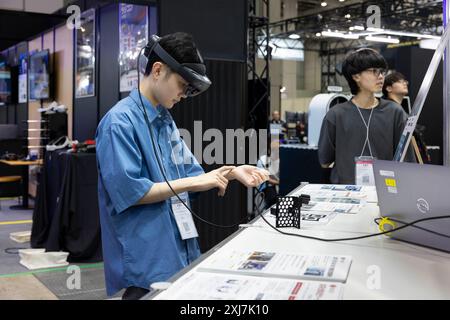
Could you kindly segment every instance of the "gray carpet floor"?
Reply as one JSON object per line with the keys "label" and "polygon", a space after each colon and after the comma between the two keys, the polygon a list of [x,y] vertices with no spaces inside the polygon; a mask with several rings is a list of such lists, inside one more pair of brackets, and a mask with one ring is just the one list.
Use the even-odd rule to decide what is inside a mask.
{"label": "gray carpet floor", "polygon": [[16,225],[0,225],[0,274],[8,274],[20,272],[25,272],[30,270],[19,264],[20,259],[17,250],[20,248],[29,248],[30,246],[29,242],[23,243],[18,243],[14,241],[9,238],[10,233],[14,232],[23,231],[27,231],[31,230],[31,224],[20,224]]}
{"label": "gray carpet floor", "polygon": [[[11,232],[30,231],[32,223],[22,223],[20,224],[0,224],[0,281],[0,291],[2,291],[2,282],[6,290],[10,290],[16,280],[19,287],[27,277],[34,277],[41,283],[60,300],[93,300],[116,299],[120,298],[123,293],[123,290],[112,297],[107,297],[105,287],[104,271],[101,263],[91,264],[77,264],[80,268],[80,289],[76,288],[70,289],[71,285],[67,286],[73,273],[67,273],[66,268],[59,268],[40,270],[29,270],[19,263],[20,259],[18,250],[22,248],[30,248],[29,242],[23,243],[17,243],[9,238]],[[6,222],[32,219],[32,210],[12,210],[8,207],[18,204],[17,199],[7,200],[1,200],[0,218],[0,222]],[[47,299],[49,294],[41,290],[43,295],[42,299]],[[38,291],[33,297],[33,299],[40,299]]]}
{"label": "gray carpet floor", "polygon": [[103,267],[98,268],[92,268],[80,269],[80,288],[73,287],[74,282],[73,281],[72,273],[68,273],[65,271],[60,271],[40,273],[36,273],[35,277],[42,283],[55,295],[61,300],[103,300],[108,298],[106,294]]}
{"label": "gray carpet floor", "polygon": [[[0,198],[0,222],[4,221],[25,220],[30,220],[32,219],[33,211],[31,210],[12,210],[11,211],[10,206],[14,205],[18,205],[19,203],[17,199],[9,199],[5,200]],[[31,198],[29,201],[29,205],[33,206],[34,202]]]}

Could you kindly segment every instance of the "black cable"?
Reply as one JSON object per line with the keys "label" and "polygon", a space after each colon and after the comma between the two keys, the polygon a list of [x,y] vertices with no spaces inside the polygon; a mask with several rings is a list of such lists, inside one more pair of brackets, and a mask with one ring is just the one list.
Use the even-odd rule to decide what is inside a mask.
{"label": "black cable", "polygon": [[29,249],[27,248],[7,248],[3,250],[5,251],[4,252],[8,254],[19,254],[19,250],[25,249]]}
{"label": "black cable", "polygon": [[[166,183],[169,187],[172,192],[184,206],[188,209],[191,214],[201,221],[211,226],[219,228],[234,228],[240,225],[241,223],[246,222],[247,218],[241,222],[231,225],[221,225],[213,223],[202,218],[194,213],[191,209],[179,196],[173,189],[166,176],[165,171],[160,161],[159,155],[157,154],[156,147],[154,139],[153,132],[151,129],[151,125],[142,98],[140,90],[140,72],[139,70],[141,54],[145,47],[140,50],[138,57],[138,92],[142,108],[145,118],[148,129],[150,133],[151,139],[152,144],[159,168],[161,172]],[[136,103],[138,107],[140,106]]]}
{"label": "black cable", "polygon": [[[425,231],[436,235],[448,238],[450,238],[450,235],[443,234],[438,232],[421,227],[413,225],[411,226],[418,229]],[[393,218],[389,217],[389,220],[399,223],[403,224],[407,224],[407,223]],[[380,220],[383,218],[375,218],[374,221],[377,225],[379,225],[378,220]]]}
{"label": "black cable", "polygon": [[[415,224],[425,221],[442,219],[446,218],[450,218],[450,215],[444,216],[439,216],[424,218],[413,221],[409,223],[407,223],[396,221],[400,223],[404,223],[404,225],[397,228],[394,228],[388,231],[362,236],[347,238],[342,238],[328,239],[315,237],[284,232],[275,227],[267,221],[260,211],[258,207],[256,207],[257,213],[264,221],[268,225],[273,229],[278,232],[284,235],[293,236],[309,239],[327,242],[331,242],[346,241],[356,240],[373,237],[395,232],[410,226],[416,227]],[[424,229],[427,231],[443,236],[450,238],[450,236],[437,233],[430,230]],[[422,227],[417,227],[420,228]]]}
{"label": "black cable", "polygon": [[[256,187],[257,192],[254,199],[255,201],[252,203],[255,205],[257,214],[259,215],[260,213],[260,209],[259,209],[261,205],[265,199],[265,195],[263,191],[262,191],[257,188]],[[258,195],[261,195],[261,199],[258,204],[255,203],[256,199],[257,199]]]}

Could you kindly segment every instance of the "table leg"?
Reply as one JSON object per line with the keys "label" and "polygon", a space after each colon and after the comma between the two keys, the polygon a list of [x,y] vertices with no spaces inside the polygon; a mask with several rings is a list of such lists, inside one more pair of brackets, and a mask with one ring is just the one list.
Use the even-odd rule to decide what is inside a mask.
{"label": "table leg", "polygon": [[29,174],[28,170],[29,166],[22,166],[22,204],[20,205],[11,206],[10,209],[13,210],[21,210],[34,209],[31,207],[29,207],[28,188],[28,184],[29,180],[28,178]]}

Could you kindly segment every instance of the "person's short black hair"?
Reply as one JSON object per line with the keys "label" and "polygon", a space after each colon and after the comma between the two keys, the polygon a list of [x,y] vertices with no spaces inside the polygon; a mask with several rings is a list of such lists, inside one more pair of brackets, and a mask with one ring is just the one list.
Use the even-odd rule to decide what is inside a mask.
{"label": "person's short black hair", "polygon": [[370,68],[378,68],[387,69],[388,67],[387,63],[383,56],[375,50],[370,48],[363,48],[352,52],[347,55],[342,64],[342,73],[346,79],[349,85],[352,94],[356,94],[359,92],[359,88],[357,84],[352,77],[352,76]]}
{"label": "person's short black hair", "polygon": [[[192,35],[182,32],[178,32],[170,34],[164,36],[160,39],[159,43],[164,50],[174,58],[177,62],[181,64],[186,63],[202,63],[202,62],[199,56],[198,51],[193,39]],[[160,57],[153,51],[149,56],[146,70],[144,74],[146,77],[150,74],[152,67],[155,62],[160,62],[164,63]]]}
{"label": "person's short black hair", "polygon": [[386,76],[384,82],[382,91],[384,96],[384,97],[388,97],[388,93],[387,88],[388,86],[392,86],[395,83],[401,80],[406,80],[405,76],[399,72],[394,71]]}

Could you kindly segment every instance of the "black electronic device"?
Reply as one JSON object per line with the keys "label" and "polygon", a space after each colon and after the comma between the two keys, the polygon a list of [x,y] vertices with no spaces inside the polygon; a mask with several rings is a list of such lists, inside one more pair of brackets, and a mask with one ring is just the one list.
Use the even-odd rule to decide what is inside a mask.
{"label": "black electronic device", "polygon": [[20,159],[20,156],[14,153],[10,153],[8,152],[4,154],[0,157],[2,160],[12,161],[16,161]]}
{"label": "black electronic device", "polygon": [[146,73],[151,66],[147,63],[149,57],[152,52],[156,53],[159,58],[166,64],[168,65],[171,70],[179,74],[188,84],[185,93],[187,97],[195,96],[207,90],[212,83],[206,75],[206,69],[199,51],[197,50],[198,57],[200,58],[201,63],[183,63],[181,64],[174,59],[167,51],[163,49],[159,42],[161,38],[156,35],[152,35],[149,42],[144,49],[144,57],[147,58],[142,60],[146,63],[139,64],[141,73]]}
{"label": "black electronic device", "polygon": [[56,113],[52,113],[43,115],[43,119],[47,120],[48,137],[51,141],[52,140],[56,139],[62,136],[67,136],[68,134],[68,126],[67,113],[65,112],[58,112]]}
{"label": "black electronic device", "polygon": [[292,196],[278,197],[277,202],[275,206],[275,210],[271,210],[271,214],[274,214],[276,217],[276,228],[289,227],[294,227],[300,229],[301,211],[302,204],[308,204],[310,200],[310,196],[303,194],[299,196]]}

